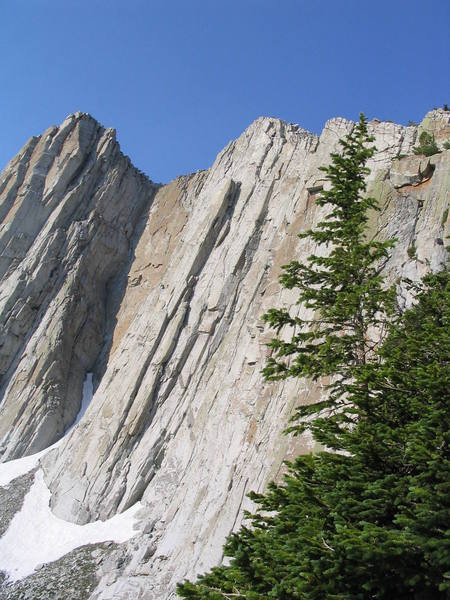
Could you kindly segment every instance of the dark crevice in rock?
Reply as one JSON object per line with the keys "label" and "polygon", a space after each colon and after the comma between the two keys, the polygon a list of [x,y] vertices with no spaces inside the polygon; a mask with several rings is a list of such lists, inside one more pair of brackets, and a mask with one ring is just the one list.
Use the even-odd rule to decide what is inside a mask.
{"label": "dark crevice in rock", "polygon": [[156,193],[159,187],[152,183],[152,188],[138,218],[132,234],[129,241],[129,250],[127,258],[106,283],[105,299],[104,303],[105,321],[104,332],[101,349],[97,357],[94,367],[95,382],[95,387],[98,386],[106,370],[112,345],[114,331],[117,324],[117,316],[127,288],[128,282],[128,277],[135,258],[135,251],[147,224],[149,213],[153,204]]}

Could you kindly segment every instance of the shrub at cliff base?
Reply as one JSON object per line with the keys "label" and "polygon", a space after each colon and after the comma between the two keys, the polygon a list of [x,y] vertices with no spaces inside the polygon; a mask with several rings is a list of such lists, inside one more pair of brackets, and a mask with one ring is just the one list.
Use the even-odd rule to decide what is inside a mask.
{"label": "shrub at cliff base", "polygon": [[293,376],[333,376],[327,401],[297,409],[291,429],[296,434],[308,427],[326,451],[297,458],[290,466],[282,485],[271,484],[265,495],[251,494],[259,509],[247,518],[250,524],[228,538],[224,553],[232,559],[229,566],[216,567],[193,583],[187,581],[177,587],[182,598],[201,599],[245,598],[249,600],[271,599],[352,600],[379,599],[392,600],[449,598],[450,592],[450,546],[449,523],[450,506],[449,405],[449,270],[427,276],[416,289],[415,305],[400,316],[395,310],[395,293],[383,285],[381,270],[392,242],[381,243],[365,239],[368,209],[376,209],[376,201],[362,197],[365,190],[366,160],[373,154],[364,116],[344,141],[342,155],[332,155],[332,165],[326,170],[333,187],[317,202],[330,207],[327,218],[312,231],[301,234],[330,247],[327,257],[311,256],[305,266],[294,261],[284,268],[281,285],[299,289],[299,301],[314,311],[313,321],[290,316],[288,312],[272,308],[264,318],[280,332],[285,324],[295,332],[290,339],[276,338],[271,343],[274,352],[264,372],[272,380]]}

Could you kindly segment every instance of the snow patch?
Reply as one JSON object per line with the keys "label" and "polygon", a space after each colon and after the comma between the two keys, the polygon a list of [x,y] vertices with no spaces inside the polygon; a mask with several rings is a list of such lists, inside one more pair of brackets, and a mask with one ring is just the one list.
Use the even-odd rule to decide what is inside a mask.
{"label": "snow patch", "polygon": [[82,401],[80,409],[73,424],[69,428],[65,433],[65,435],[72,431],[81,420],[85,413],[93,397],[93,373],[87,373],[86,377],[83,384],[82,397]]}
{"label": "snow patch", "polygon": [[37,467],[41,458],[53,449],[59,446],[66,435],[80,422],[86,411],[93,397],[93,390],[92,373],[87,373],[83,386],[82,402],[81,407],[73,424],[66,432],[64,437],[51,446],[35,454],[5,462],[0,464],[0,487],[6,486],[14,479],[27,473]]}
{"label": "snow patch", "polygon": [[37,467],[41,458],[60,443],[61,440],[52,446],[38,453],[3,463],[0,463],[0,487],[4,487],[16,478],[25,474]]}
{"label": "snow patch", "polygon": [[44,481],[43,474],[40,469],[36,474],[34,483],[26,496],[21,510],[16,514],[4,536],[0,540],[0,569],[7,573],[11,581],[16,581],[31,574],[39,564],[53,562],[76,548],[87,544],[108,541],[120,543],[129,539],[138,532],[134,528],[137,513],[142,503],[137,503],[126,511],[116,515],[108,520],[79,525],[60,519],[53,514],[49,506],[51,494]]}
{"label": "snow patch", "polygon": [[[98,521],[81,526],[58,518],[51,512],[50,505],[51,494],[44,481],[42,469],[35,474],[34,482],[24,500],[21,510],[17,512],[0,541],[0,570],[5,571],[13,582],[31,574],[39,564],[53,562],[78,547],[91,543],[110,541],[120,543],[127,540],[137,533],[134,529],[135,516],[142,504],[138,503],[126,511],[106,521]],[[4,487],[18,477],[25,474],[39,466],[40,459],[49,452],[60,445],[66,437],[81,420],[86,411],[93,396],[92,373],[87,373],[84,383],[81,408],[74,422],[62,438],[50,447],[35,454],[6,462],[0,464],[0,486]]]}

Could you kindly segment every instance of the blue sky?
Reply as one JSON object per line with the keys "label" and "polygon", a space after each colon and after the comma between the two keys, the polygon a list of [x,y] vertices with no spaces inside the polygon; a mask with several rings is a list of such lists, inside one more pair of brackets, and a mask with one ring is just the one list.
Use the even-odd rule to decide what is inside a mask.
{"label": "blue sky", "polygon": [[69,113],[79,110],[90,113],[107,127],[115,127],[123,151],[153,180],[166,182],[178,175],[209,167],[218,152],[260,115],[276,116],[318,133],[327,119],[338,115],[356,119],[361,110],[368,116],[405,123],[409,120],[420,121],[427,110],[450,102],[450,2],[446,0],[76,0],[0,0],[0,169],[12,158],[30,136],[39,134],[52,124],[59,124]]}

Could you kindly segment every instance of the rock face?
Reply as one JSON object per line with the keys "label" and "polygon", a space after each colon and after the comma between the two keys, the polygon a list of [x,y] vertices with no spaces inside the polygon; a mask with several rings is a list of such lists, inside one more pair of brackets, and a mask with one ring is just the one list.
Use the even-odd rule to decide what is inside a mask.
{"label": "rock face", "polygon": [[0,183],[0,275],[0,382],[3,401],[0,408],[0,436],[4,458],[12,458],[41,450],[56,441],[73,421],[79,409],[82,383],[86,371],[93,365],[102,346],[108,286],[128,259],[134,231],[143,211],[147,210],[157,188],[144,176],[139,174],[119,151],[113,130],[105,130],[89,116],[80,113],[70,117],[58,128],[52,127],[39,138],[32,138],[17,157],[7,166]]}
{"label": "rock face", "polygon": [[[43,461],[45,476],[52,493],[52,509],[57,516],[80,523],[107,518],[142,501],[141,529],[122,553],[113,571],[100,571],[100,581],[92,599],[170,598],[178,580],[193,576],[220,562],[225,535],[240,525],[249,490],[261,491],[279,473],[283,459],[312,447],[307,437],[295,441],[281,434],[294,407],[321,393],[321,388],[302,380],[266,385],[261,376],[270,336],[259,318],[269,307],[293,306],[297,295],[278,286],[280,267],[296,256],[300,261],[315,251],[308,240],[299,240],[297,234],[323,216],[314,199],[326,183],[319,168],[353,124],[341,118],[328,121],[320,137],[276,119],[260,118],[219,154],[212,168],[159,187],[135,170],[117,147],[112,130],[104,130],[89,116],[77,113],[39,138],[33,138],[6,169],[0,182],[0,368],[1,378],[0,433],[4,460],[38,451],[56,441],[72,423],[80,405],[82,383],[87,371],[94,371],[95,395],[81,423]],[[369,124],[378,150],[370,163],[369,192],[378,198],[383,210],[371,217],[371,234],[399,239],[387,269],[391,279],[401,274],[416,279],[443,263],[448,222],[450,150],[428,158],[413,155],[419,128],[374,121]],[[439,145],[450,137],[449,112],[431,111],[420,127],[433,132]]]}

